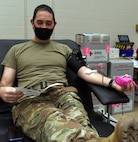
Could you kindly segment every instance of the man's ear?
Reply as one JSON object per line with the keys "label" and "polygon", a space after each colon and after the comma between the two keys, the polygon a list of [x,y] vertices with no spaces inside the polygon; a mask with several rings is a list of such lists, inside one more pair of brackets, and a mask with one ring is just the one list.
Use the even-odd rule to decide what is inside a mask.
{"label": "man's ear", "polygon": [[33,19],[30,19],[30,24],[31,22],[32,27],[34,27],[34,23]]}
{"label": "man's ear", "polygon": [[54,23],[54,29],[57,24],[57,22]]}

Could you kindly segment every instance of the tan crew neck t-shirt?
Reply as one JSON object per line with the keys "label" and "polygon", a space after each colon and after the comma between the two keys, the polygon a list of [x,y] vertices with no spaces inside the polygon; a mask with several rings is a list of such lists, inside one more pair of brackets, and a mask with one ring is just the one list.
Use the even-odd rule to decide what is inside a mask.
{"label": "tan crew neck t-shirt", "polygon": [[18,82],[18,86],[21,87],[29,88],[44,81],[51,83],[56,83],[58,82],[68,84],[67,82],[66,75],[66,69],[67,59],[72,52],[72,49],[66,45],[57,42],[51,41],[48,43],[42,44],[44,43],[38,43],[33,41],[29,41],[27,42],[15,45],[9,50],[2,63],[2,65],[12,68],[16,70],[16,75]]}

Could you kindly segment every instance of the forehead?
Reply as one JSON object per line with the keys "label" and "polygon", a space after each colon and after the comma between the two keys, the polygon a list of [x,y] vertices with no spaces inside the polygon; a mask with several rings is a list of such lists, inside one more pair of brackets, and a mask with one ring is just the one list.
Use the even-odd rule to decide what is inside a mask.
{"label": "forehead", "polygon": [[35,20],[44,20],[45,21],[46,20],[53,21],[53,15],[47,11],[38,11],[36,14]]}

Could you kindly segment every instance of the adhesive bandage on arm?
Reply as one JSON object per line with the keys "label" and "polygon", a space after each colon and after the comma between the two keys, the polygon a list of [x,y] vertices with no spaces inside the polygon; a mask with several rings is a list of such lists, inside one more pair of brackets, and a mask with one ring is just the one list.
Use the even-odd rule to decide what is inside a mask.
{"label": "adhesive bandage on arm", "polygon": [[93,70],[89,68],[87,68],[84,73],[90,75],[93,73],[97,73],[97,70],[93,69],[95,70]]}

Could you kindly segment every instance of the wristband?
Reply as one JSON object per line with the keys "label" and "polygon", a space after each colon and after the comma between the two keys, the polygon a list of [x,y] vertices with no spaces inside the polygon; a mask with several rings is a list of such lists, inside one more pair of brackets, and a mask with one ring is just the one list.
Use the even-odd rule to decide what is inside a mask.
{"label": "wristband", "polygon": [[111,79],[109,82],[108,87],[112,87],[114,82],[114,79]]}

